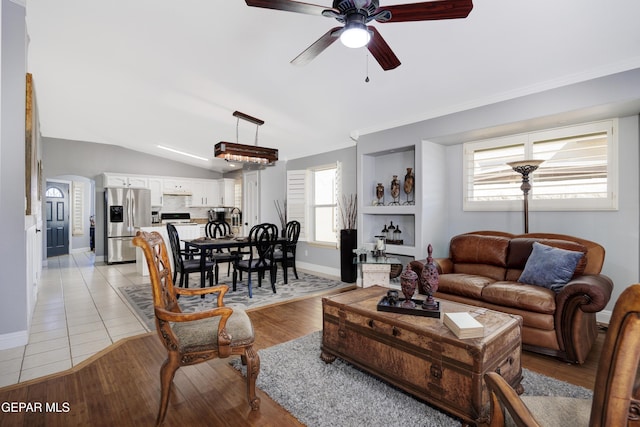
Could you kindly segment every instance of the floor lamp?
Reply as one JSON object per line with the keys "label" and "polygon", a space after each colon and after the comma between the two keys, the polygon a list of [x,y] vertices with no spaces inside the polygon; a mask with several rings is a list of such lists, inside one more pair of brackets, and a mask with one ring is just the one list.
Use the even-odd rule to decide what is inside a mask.
{"label": "floor lamp", "polygon": [[532,187],[529,181],[529,175],[535,171],[544,160],[524,160],[522,161],[511,162],[507,163],[514,171],[522,175],[522,184],[520,188],[523,192],[524,216],[524,230],[525,234],[528,233],[528,194]]}

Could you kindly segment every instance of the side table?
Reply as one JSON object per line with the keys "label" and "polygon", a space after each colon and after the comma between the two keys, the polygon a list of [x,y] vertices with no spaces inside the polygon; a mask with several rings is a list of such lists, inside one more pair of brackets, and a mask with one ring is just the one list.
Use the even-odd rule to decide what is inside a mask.
{"label": "side table", "polygon": [[357,285],[361,287],[366,288],[375,285],[389,287],[389,283],[391,267],[392,264],[402,264],[398,258],[385,256],[386,257],[374,257],[368,253],[366,259],[361,260],[360,257],[356,257],[356,262],[359,266],[358,271]]}

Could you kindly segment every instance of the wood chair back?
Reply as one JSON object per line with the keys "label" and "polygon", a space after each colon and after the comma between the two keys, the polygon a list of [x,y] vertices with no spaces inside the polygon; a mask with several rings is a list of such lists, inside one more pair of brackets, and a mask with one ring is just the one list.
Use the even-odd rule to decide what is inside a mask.
{"label": "wood chair back", "polygon": [[[640,284],[635,284],[625,289],[616,302],[607,332],[599,361],[588,423],[589,427],[607,427],[640,426],[640,383],[638,370],[640,366]],[[499,374],[493,372],[485,374],[485,380],[491,394],[491,427],[499,427],[505,424],[505,409],[517,426],[540,426],[535,408],[529,408],[526,404]],[[539,405],[538,411],[551,413],[554,409],[554,397],[544,399],[544,405]],[[577,402],[583,399],[575,399],[576,404],[585,402]],[[586,411],[580,412],[586,416]]]}
{"label": "wood chair back", "polygon": [[[255,338],[252,323],[244,310],[224,306],[224,296],[229,286],[221,285],[197,289],[186,289],[174,287],[173,277],[165,243],[160,234],[156,232],[151,233],[139,231],[132,243],[142,249],[148,266],[153,296],[156,328],[159,337],[167,351],[168,355],[160,370],[161,396],[156,425],[162,424],[166,415],[174,376],[179,367],[203,362],[216,358],[224,358],[233,355],[240,355],[247,366],[247,398],[252,410],[259,410],[260,400],[256,394],[255,383],[260,367],[259,357],[253,346]],[[207,294],[217,294],[216,306],[202,311],[185,313],[180,309],[177,296],[203,296]]]}

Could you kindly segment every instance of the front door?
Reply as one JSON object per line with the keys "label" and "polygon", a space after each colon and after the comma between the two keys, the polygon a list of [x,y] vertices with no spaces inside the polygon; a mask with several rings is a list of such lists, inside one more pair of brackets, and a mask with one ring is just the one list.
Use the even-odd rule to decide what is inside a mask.
{"label": "front door", "polygon": [[69,201],[69,185],[64,183],[54,182],[47,182],[46,199],[46,228],[47,250],[47,257],[57,256],[69,253],[69,215],[68,211]]}

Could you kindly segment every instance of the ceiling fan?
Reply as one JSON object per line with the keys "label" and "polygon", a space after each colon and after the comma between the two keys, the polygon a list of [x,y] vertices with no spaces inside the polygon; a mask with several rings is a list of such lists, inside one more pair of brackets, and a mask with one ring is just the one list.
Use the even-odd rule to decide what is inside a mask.
{"label": "ceiling fan", "polygon": [[292,0],[245,0],[248,6],[266,8],[334,18],[344,25],[331,29],[290,62],[296,65],[306,65],[339,38],[346,46],[356,48],[366,46],[372,55],[384,70],[390,70],[399,66],[400,62],[389,46],[374,26],[365,25],[374,20],[381,23],[466,18],[473,7],[472,0],[437,0],[410,4],[392,5],[380,8],[378,0],[334,0],[331,8],[319,5],[304,3]]}

